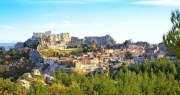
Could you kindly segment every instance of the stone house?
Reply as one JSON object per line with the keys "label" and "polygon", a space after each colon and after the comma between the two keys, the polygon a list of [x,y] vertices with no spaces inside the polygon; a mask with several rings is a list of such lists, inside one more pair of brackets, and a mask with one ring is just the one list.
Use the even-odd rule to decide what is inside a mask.
{"label": "stone house", "polygon": [[145,61],[145,57],[137,57],[135,58],[134,59],[134,63],[137,65],[143,63]]}
{"label": "stone house", "polygon": [[69,64],[73,65],[74,61],[74,58],[64,57],[62,57],[56,62],[60,65],[71,65]]}
{"label": "stone house", "polygon": [[114,50],[112,49],[106,49],[105,48],[104,53],[109,54],[114,54]]}
{"label": "stone house", "polygon": [[158,46],[156,46],[152,48],[147,48],[145,49],[146,53],[150,53],[154,54],[159,50]]}
{"label": "stone house", "polygon": [[79,69],[81,73],[88,74],[88,73],[93,71],[98,67],[97,64],[99,64],[99,59],[98,58],[94,58],[85,57],[77,59],[77,61],[75,63],[75,69]]}
{"label": "stone house", "polygon": [[48,58],[44,57],[43,60],[44,60],[44,64],[54,65],[55,63],[59,58],[57,57],[50,57]]}
{"label": "stone house", "polygon": [[166,57],[165,56],[165,54],[166,52],[159,50],[158,52],[157,50],[156,57],[158,59]]}

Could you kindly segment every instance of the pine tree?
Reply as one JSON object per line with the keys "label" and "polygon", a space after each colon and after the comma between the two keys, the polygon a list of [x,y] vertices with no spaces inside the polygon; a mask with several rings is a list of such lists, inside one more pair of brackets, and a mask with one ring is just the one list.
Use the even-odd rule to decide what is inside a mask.
{"label": "pine tree", "polygon": [[176,11],[173,11],[171,17],[171,21],[173,25],[171,30],[165,35],[163,35],[163,42],[165,46],[166,46],[168,51],[172,54],[175,55],[179,60],[180,58],[180,47],[179,49],[180,45],[180,13],[177,9]]}

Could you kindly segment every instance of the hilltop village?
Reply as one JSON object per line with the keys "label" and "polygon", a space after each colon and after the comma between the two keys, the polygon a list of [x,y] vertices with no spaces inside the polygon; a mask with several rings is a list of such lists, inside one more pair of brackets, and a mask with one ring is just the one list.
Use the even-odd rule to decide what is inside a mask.
{"label": "hilltop village", "polygon": [[[13,66],[22,65],[26,64],[28,70],[24,71],[25,72],[19,71],[22,76],[20,77],[27,77],[31,78],[31,74],[36,75],[43,75],[45,81],[49,81],[53,80],[52,73],[59,69],[63,72],[70,74],[76,72],[81,74],[90,75],[97,73],[106,72],[110,72],[106,74],[113,74],[117,73],[121,65],[125,64],[128,66],[132,66],[136,65],[141,64],[147,60],[151,61],[156,60],[160,60],[158,59],[164,58],[177,61],[176,57],[167,52],[166,47],[161,42],[157,45],[151,45],[150,43],[141,41],[133,42],[132,39],[126,40],[121,44],[117,44],[115,40],[109,35],[102,36],[100,37],[96,36],[88,37],[84,37],[82,40],[77,37],[71,37],[69,33],[51,34],[51,31],[47,31],[44,33],[33,33],[33,36],[24,42],[18,42],[14,47],[14,49],[11,49],[9,55],[5,56],[5,58],[10,56],[10,60],[1,60],[1,66],[7,68],[6,65]],[[29,82],[25,80],[21,80],[28,89],[29,86]],[[18,62],[14,62],[13,58],[19,56]],[[5,50],[2,46],[0,49],[1,51]],[[13,56],[15,51],[17,56]]]}
{"label": "hilltop village", "polygon": [[55,71],[59,68],[64,72],[70,73],[74,72],[78,72],[84,74],[89,74],[95,72],[102,72],[108,69],[109,69],[111,73],[115,73],[120,66],[124,63],[128,65],[137,65],[142,63],[146,60],[157,60],[161,58],[165,58],[173,60],[176,60],[176,57],[171,55],[166,51],[166,47],[161,43],[157,45],[152,45],[147,42],[140,41],[136,42],[134,42],[130,39],[125,41],[121,44],[116,44],[116,41],[109,35],[107,35],[99,37],[95,36],[91,37],[85,37],[84,39],[80,39],[77,37],[71,37],[69,33],[53,34],[51,34],[51,31],[47,31],[44,33],[33,33],[32,37],[26,41],[21,43],[20,42],[16,44],[14,48],[16,51],[20,51],[29,50],[30,60],[35,63],[36,63],[36,67],[35,68],[41,72],[41,73],[51,75],[51,71]]}

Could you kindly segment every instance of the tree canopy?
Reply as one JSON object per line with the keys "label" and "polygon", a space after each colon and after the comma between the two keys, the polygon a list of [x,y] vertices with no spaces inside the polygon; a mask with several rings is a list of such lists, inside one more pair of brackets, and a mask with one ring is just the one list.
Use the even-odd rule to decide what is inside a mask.
{"label": "tree canopy", "polygon": [[164,45],[168,48],[167,49],[170,53],[174,55],[179,59],[180,59],[180,13],[177,9],[176,11],[173,11],[171,17],[171,21],[173,25],[171,29],[167,34],[163,35],[163,41]]}

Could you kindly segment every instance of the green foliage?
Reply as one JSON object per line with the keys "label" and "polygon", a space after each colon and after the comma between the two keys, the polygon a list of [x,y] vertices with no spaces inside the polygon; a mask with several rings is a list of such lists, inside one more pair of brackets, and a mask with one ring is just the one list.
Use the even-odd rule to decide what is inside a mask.
{"label": "green foliage", "polygon": [[88,45],[87,47],[83,48],[83,52],[90,52],[94,51],[94,48],[92,46]]}
{"label": "green foliage", "polygon": [[133,59],[133,54],[129,52],[128,51],[125,55],[126,59]]}
{"label": "green foliage", "polygon": [[173,25],[171,30],[165,35],[163,35],[163,41],[164,45],[168,48],[167,49],[171,54],[176,55],[177,58],[180,59],[180,47],[179,49],[180,45],[180,13],[177,9],[176,11],[173,11],[171,17],[171,21]]}
{"label": "green foliage", "polygon": [[80,52],[81,52],[81,49],[79,48],[70,48],[72,49],[64,50],[41,50],[39,51],[41,55],[43,55],[49,57],[60,57],[64,56],[75,55]]}
{"label": "green foliage", "polygon": [[[56,85],[50,85],[55,87],[54,88],[54,89],[50,91],[52,93],[49,95],[59,95],[57,94],[66,95],[71,95],[69,94],[78,95],[179,95],[180,93],[180,88],[179,77],[178,77],[180,73],[180,63],[178,62],[174,62],[169,60],[163,59],[160,60],[151,62],[147,61],[146,60],[144,64],[136,65],[133,67],[127,67],[125,63],[124,62],[122,66],[117,74],[113,76],[107,76],[107,70],[105,73],[97,74],[97,73],[93,76],[86,76],[75,73],[70,75],[63,73],[59,70],[58,71],[53,73],[54,79],[55,77],[54,83],[58,84]],[[62,89],[62,85],[64,85],[66,89]]]}
{"label": "green foliage", "polygon": [[[129,67],[128,68],[124,62],[122,66],[117,74],[107,76],[108,70],[99,74],[96,73],[95,75],[91,76],[87,76],[76,73],[70,74],[70,75],[66,73],[62,73],[60,69],[59,69],[55,72],[52,73],[54,80],[46,85],[41,84],[37,83],[30,83],[32,84],[27,94],[28,95],[180,95],[180,82],[179,84],[180,76],[180,62],[174,62],[169,60],[163,59],[159,59],[161,60],[151,62],[146,60],[143,64],[136,65]],[[19,82],[14,83],[9,80],[11,79],[4,79],[0,78],[0,94],[3,95],[25,95],[21,93],[26,93],[26,91],[21,87]],[[36,80],[42,80],[44,79],[40,76],[32,76],[38,79]]]}
{"label": "green foliage", "polygon": [[14,56],[15,56],[17,52],[13,49],[11,51],[11,55]]}
{"label": "green foliage", "polygon": [[22,87],[19,80],[18,79],[17,83],[11,82],[10,79],[6,79],[0,78],[0,86],[1,84],[0,89],[0,95],[25,95],[26,92],[24,87]]}
{"label": "green foliage", "polygon": [[0,51],[0,55],[4,55],[3,56],[6,54],[5,50],[1,50],[3,51]]}

